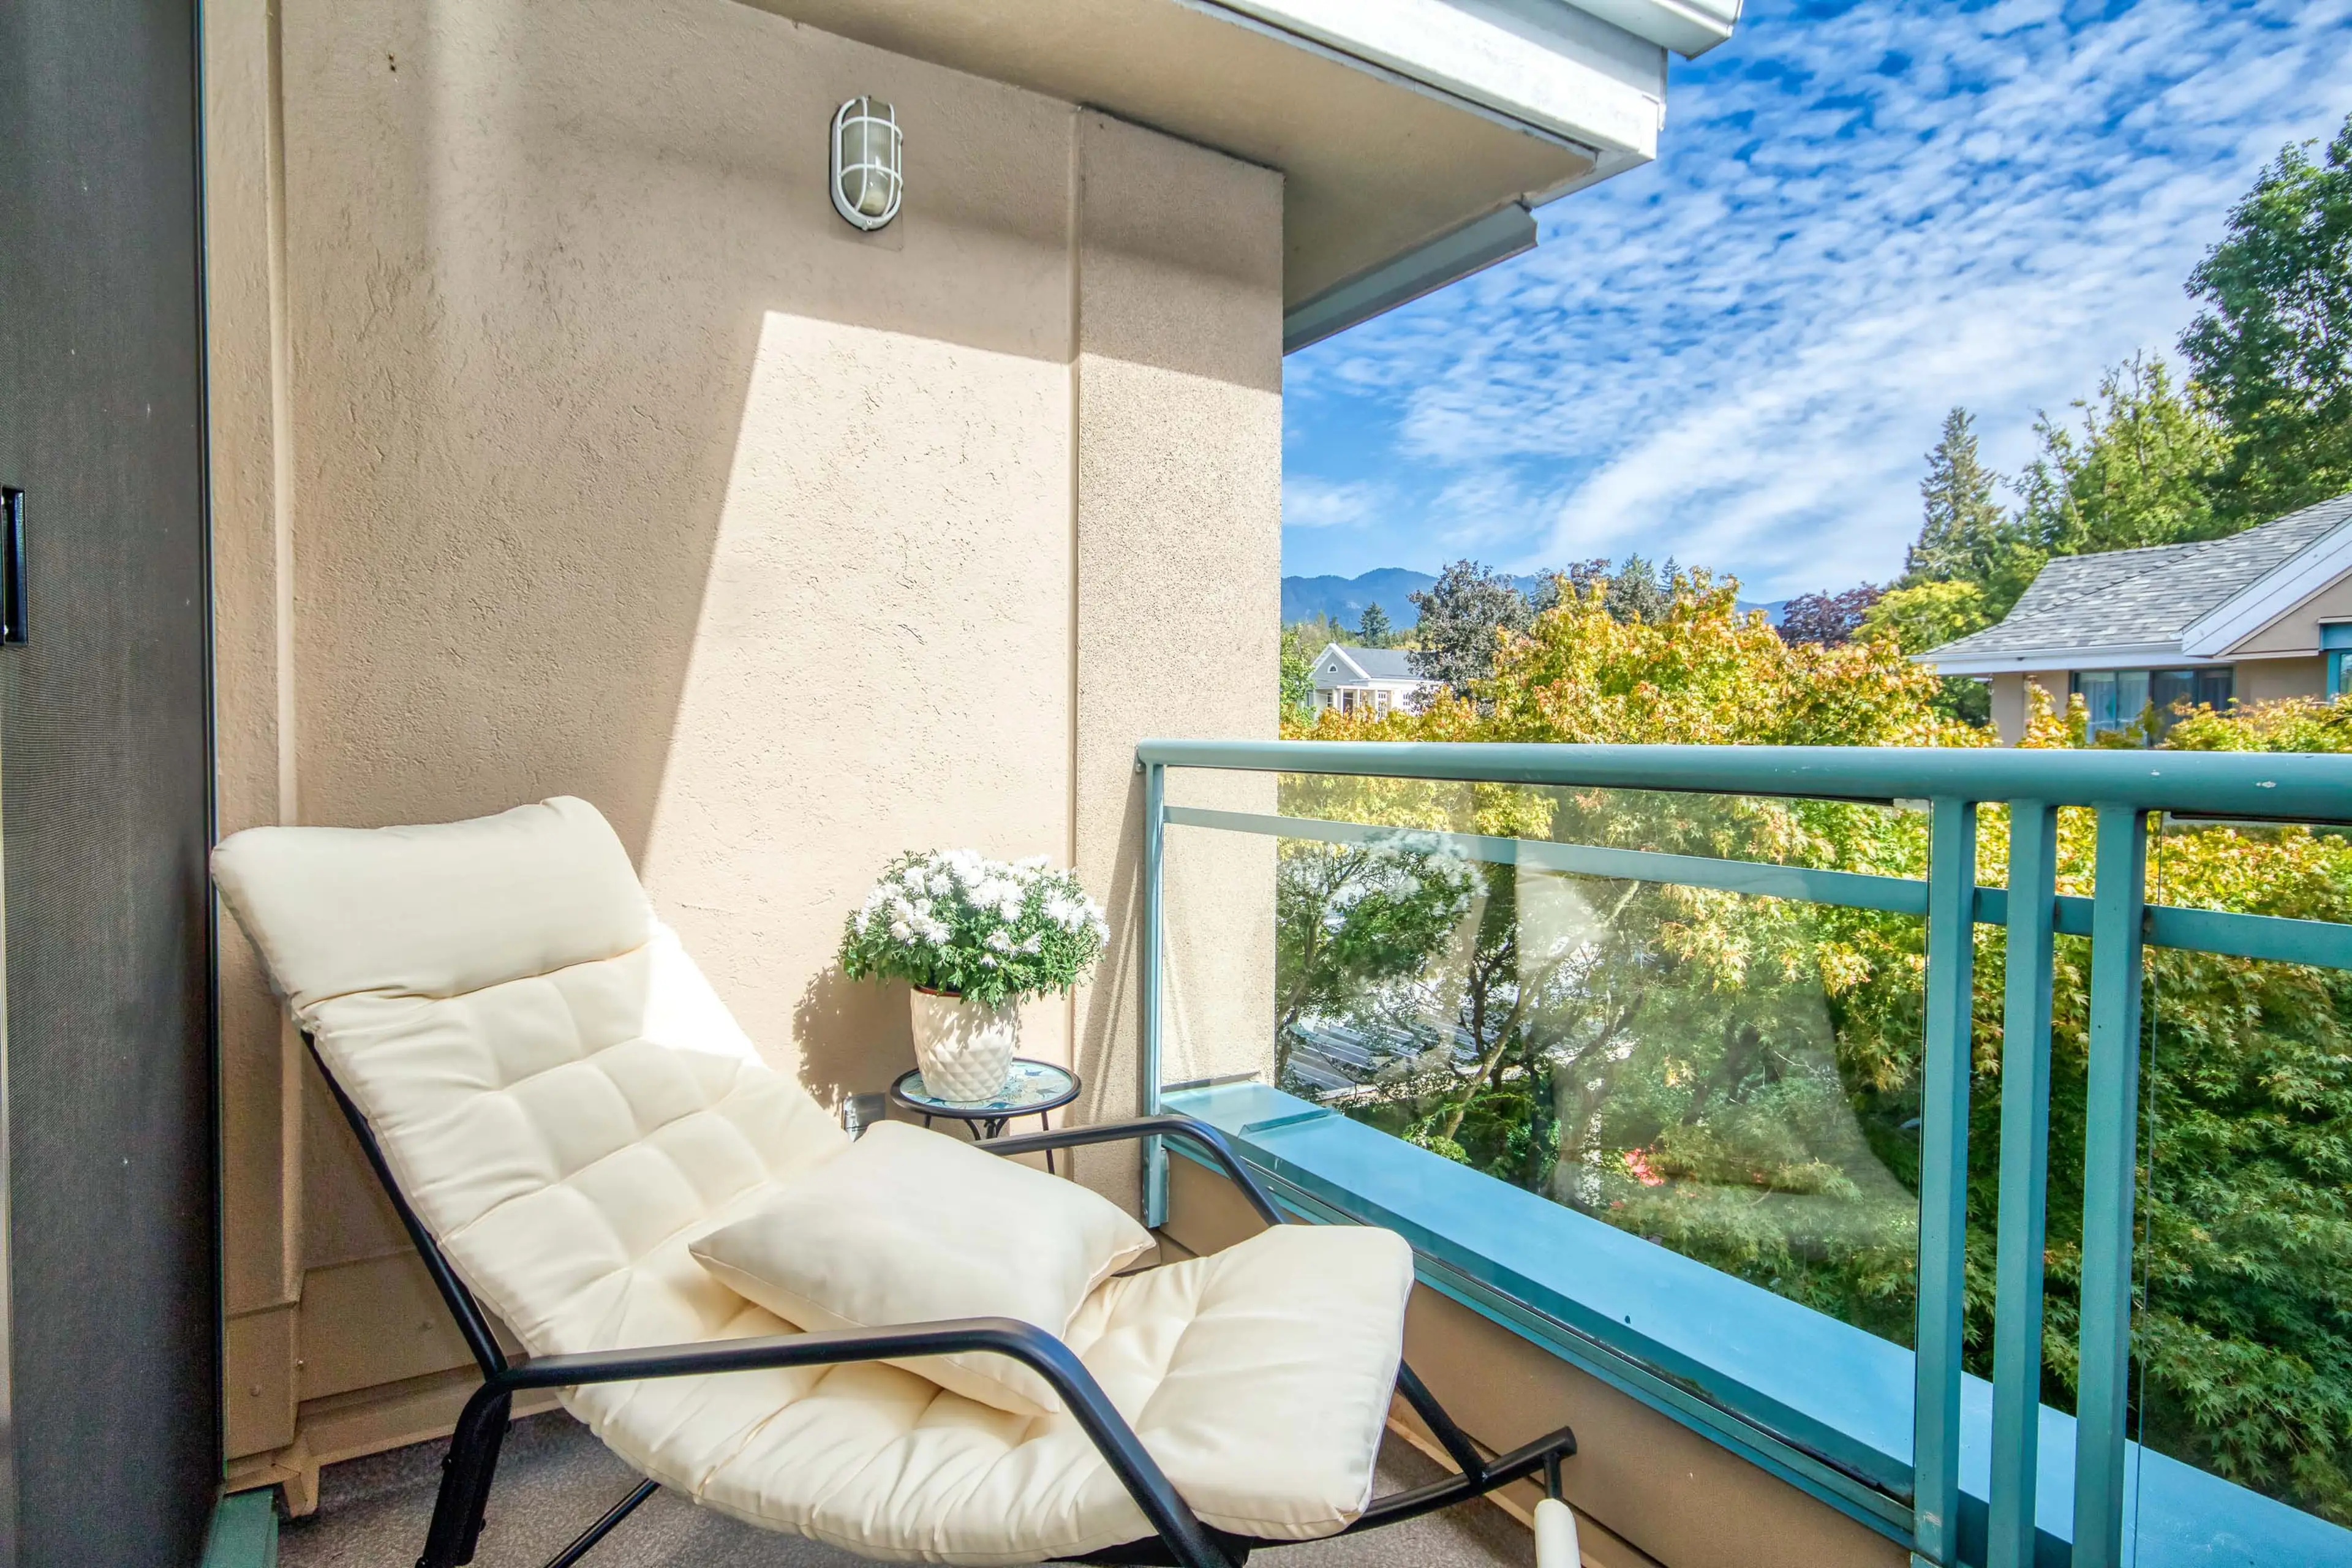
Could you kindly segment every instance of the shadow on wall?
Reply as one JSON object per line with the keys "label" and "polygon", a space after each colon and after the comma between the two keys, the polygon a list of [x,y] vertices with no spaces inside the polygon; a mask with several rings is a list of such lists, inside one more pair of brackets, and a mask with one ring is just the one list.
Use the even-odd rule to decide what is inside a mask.
{"label": "shadow on wall", "polygon": [[[848,994],[826,970],[840,915],[889,851],[940,843],[1066,858],[1067,773],[1068,679],[1069,106],[834,37],[726,0],[585,0],[571,5],[289,0],[283,21],[293,421],[298,769],[304,821],[353,825],[453,820],[565,792],[596,803],[751,1034],[824,1095],[863,1087],[908,1053],[904,1000]],[[825,194],[824,132],[835,104],[854,91],[893,99],[908,129],[908,212],[874,236],[842,224]]]}
{"label": "shadow on wall", "polygon": [[835,1110],[848,1094],[880,1092],[915,1064],[906,984],[851,980],[833,963],[811,977],[793,1013],[793,1032],[801,1047],[800,1081],[818,1101]]}

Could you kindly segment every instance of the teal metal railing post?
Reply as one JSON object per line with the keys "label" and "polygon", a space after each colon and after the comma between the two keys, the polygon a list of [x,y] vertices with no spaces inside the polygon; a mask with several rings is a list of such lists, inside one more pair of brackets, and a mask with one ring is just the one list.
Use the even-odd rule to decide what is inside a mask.
{"label": "teal metal railing post", "polygon": [[2126,806],[2101,806],[2098,811],[2089,1008],[2084,1187],[2073,1568],[2123,1568],[2127,1394],[2131,1354],[2132,1231],[2136,1187],[2147,824],[2146,813]]}
{"label": "teal metal railing post", "polygon": [[[1140,763],[1144,775],[1143,805],[1144,821],[1142,909],[1139,979],[1139,1105],[1141,1115],[1156,1115],[1162,1110],[1161,1031],[1164,931],[1163,879],[1166,819],[1164,763]],[[1163,1141],[1155,1136],[1142,1141],[1144,1223],[1154,1229],[1165,1224],[1167,1208],[1167,1159]]]}
{"label": "teal metal railing post", "polygon": [[2011,803],[2000,1111],[1992,1429],[1987,1568],[2032,1568],[2035,1560],[2036,1483],[2042,1371],[2056,849],[2056,809],[2044,800],[2015,800]]}
{"label": "teal metal railing post", "polygon": [[1973,802],[1942,797],[1932,801],[1927,890],[1925,1038],[1921,1088],[1920,1196],[1915,1401],[1913,1562],[1921,1568],[1952,1568],[1958,1561],[1959,1438],[1972,1025],[1978,810]]}

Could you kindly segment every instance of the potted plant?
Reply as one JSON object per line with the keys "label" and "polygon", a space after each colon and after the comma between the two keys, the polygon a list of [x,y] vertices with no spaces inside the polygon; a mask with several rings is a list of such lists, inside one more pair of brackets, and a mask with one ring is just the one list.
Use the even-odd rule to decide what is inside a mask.
{"label": "potted plant", "polygon": [[899,978],[909,982],[913,1040],[927,1090],[950,1100],[980,1102],[1004,1091],[1018,1043],[1018,1004],[1030,997],[1071,989],[1100,958],[1108,932],[1103,915],[1071,871],[1052,869],[1043,856],[1009,863],[989,860],[971,849],[903,854],[890,862],[858,910],[848,917],[839,955],[844,972],[854,978]]}

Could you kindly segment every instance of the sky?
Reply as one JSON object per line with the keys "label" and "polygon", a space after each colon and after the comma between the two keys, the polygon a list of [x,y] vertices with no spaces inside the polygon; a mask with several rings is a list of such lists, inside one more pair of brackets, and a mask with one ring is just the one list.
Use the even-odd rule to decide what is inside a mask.
{"label": "sky", "polygon": [[2330,136],[2352,110],[2352,0],[1749,0],[1734,38],[1696,60],[1673,62],[1660,160],[1539,210],[1538,248],[1287,358],[1285,399],[1284,573],[1351,574],[1389,565],[1432,572],[1461,556],[1518,572],[1634,552],[1737,574],[1751,600],[1889,580],[1917,528],[1924,459],[1950,406],[1974,413],[1987,461],[2012,473],[2033,456],[2036,413],[2070,419],[2106,367],[2142,351],[2168,354],[2196,310],[2182,284],[2261,168],[2288,142]]}

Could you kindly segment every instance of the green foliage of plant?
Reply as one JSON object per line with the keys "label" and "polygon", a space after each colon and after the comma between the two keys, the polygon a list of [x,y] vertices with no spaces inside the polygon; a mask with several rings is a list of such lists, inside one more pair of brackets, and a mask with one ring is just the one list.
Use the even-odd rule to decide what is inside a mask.
{"label": "green foliage of plant", "polygon": [[1421,678],[1447,683],[1458,694],[1489,672],[1499,637],[1526,628],[1532,612],[1528,600],[1506,576],[1466,559],[1449,563],[1431,588],[1409,595],[1417,612],[1416,647],[1410,657],[1411,667]]}
{"label": "green foliage of plant", "polygon": [[1360,646],[1374,648],[1382,648],[1391,646],[1395,635],[1388,615],[1376,601],[1367,605],[1360,618],[1359,639]]}
{"label": "green foliage of plant", "polygon": [[2042,451],[2020,479],[2022,532],[2033,549],[2044,556],[2081,554],[2187,542],[2226,535],[2245,525],[2215,507],[2215,492],[2233,441],[2222,425],[2174,381],[2161,358],[2137,356],[2104,374],[2095,398],[2074,404],[2083,416],[2080,435],[2044,416],[2036,423]]}
{"label": "green foliage of plant", "polygon": [[[1914,1331],[1925,931],[1912,917],[1452,859],[1409,834],[1432,828],[1919,877],[1928,858],[1923,813],[1844,803],[1658,795],[1640,792],[1298,777],[1283,782],[1285,811],[1393,826],[1408,836],[1383,850],[1284,844],[1277,988],[1291,1087],[1308,1093],[1344,1066],[1328,1044],[1339,1029],[1367,1058],[1328,1101],[1350,1116],[1900,1343]],[[2328,1518],[2352,1522],[2352,974],[2154,949],[2147,957],[2142,1177],[2147,1287],[2133,1321],[2144,1376],[2137,1410],[2151,1445]],[[1620,621],[1588,590],[1498,639],[1492,675],[1419,714],[1319,718],[1286,732],[1358,740],[1981,745],[1987,737],[1937,711],[1938,683],[1886,636],[1792,648],[1703,574],[1682,574],[1662,620]],[[2352,840],[2331,831],[2176,825],[2151,851],[2149,895],[2159,902],[2352,921]],[[2044,1398],[2063,1409],[2074,1400],[2087,1053],[2087,942],[2068,936],[2057,947]],[[1999,927],[1978,928],[1965,1330],[1969,1370],[1990,1373],[2005,941]],[[2173,744],[2272,749],[2352,733],[2342,711],[2305,704],[2184,720]],[[2093,821],[2070,809],[2060,826],[2061,891],[2092,891]],[[1982,811],[1979,880],[2006,881],[2005,812]],[[2042,701],[2031,715],[2029,745],[2080,745],[2082,725]]]}
{"label": "green foliage of plant", "polygon": [[1993,623],[1985,587],[1973,580],[1936,580],[1888,590],[1863,616],[1862,635],[1889,637],[1904,654],[1915,653],[1955,640]]}
{"label": "green foliage of plant", "polygon": [[2315,161],[2306,143],[2284,149],[2231,214],[2227,232],[2190,276],[2189,293],[2207,305],[2180,342],[2197,379],[2237,438],[2216,487],[2221,510],[2241,521],[2253,523],[2352,489],[2352,116]]}
{"label": "green foliage of plant", "polygon": [[986,859],[971,850],[902,854],[890,861],[862,905],[847,917],[838,958],[850,978],[897,978],[928,990],[950,993],[995,1007],[1054,991],[1066,992],[1088,973],[1102,954],[1107,923],[1073,871],[1051,869],[1043,856],[1009,863]]}
{"label": "green foliage of plant", "polygon": [[1286,715],[1307,716],[1311,714],[1315,700],[1311,660],[1296,651],[1289,639],[1286,637],[1280,649],[1279,701],[1282,712]]}
{"label": "green foliage of plant", "polygon": [[2162,743],[2173,750],[2314,752],[2352,752],[2352,696],[2335,699],[2300,698],[2237,709],[2225,715],[2203,707],[2173,725]]}
{"label": "green foliage of plant", "polygon": [[1927,471],[1920,486],[1923,521],[1918,536],[1906,552],[1906,572],[1898,589],[1947,581],[1974,584],[1986,598],[1987,624],[2003,615],[2039,569],[2043,557],[2030,542],[2022,527],[2008,517],[1995,496],[2001,477],[1981,463],[1972,415],[1957,406],[1948,413],[1937,444],[1927,456]]}

